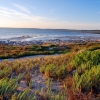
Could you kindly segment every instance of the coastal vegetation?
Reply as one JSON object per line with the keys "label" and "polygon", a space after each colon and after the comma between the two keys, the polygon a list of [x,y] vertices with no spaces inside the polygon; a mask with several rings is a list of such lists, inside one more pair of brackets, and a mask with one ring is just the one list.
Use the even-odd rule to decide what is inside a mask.
{"label": "coastal vegetation", "polygon": [[71,43],[67,44],[69,43],[55,44],[50,44],[34,45],[18,46],[13,46],[0,44],[0,59],[14,58],[18,58],[27,56],[42,55],[46,55],[61,54],[65,54],[69,52],[75,52],[80,50],[84,50],[87,49],[93,51],[91,50],[95,50],[100,49],[100,44],[99,42],[95,43],[90,42],[76,43],[72,42],[74,43]]}
{"label": "coastal vegetation", "polygon": [[0,45],[0,59],[7,58],[17,58],[26,56],[37,55],[45,55],[60,54],[70,52],[70,48],[66,46],[62,48],[61,46],[57,45],[45,45],[47,46],[43,45],[34,45],[20,46],[16,46],[4,45]]}
{"label": "coastal vegetation", "polygon": [[[62,55],[53,56],[49,56],[37,58],[29,58],[11,61],[7,60],[0,62],[0,100],[99,100],[100,98],[100,43],[73,43],[65,46],[63,44],[62,48],[64,47],[66,48],[62,49],[67,51],[66,54]],[[4,55],[8,47],[8,52],[15,50],[22,50],[23,52],[29,50],[36,50],[37,52],[40,50],[44,51],[49,49],[50,50],[49,48],[53,48],[53,50],[59,51],[61,46],[57,45],[51,45],[49,46],[33,46],[19,47],[1,46],[2,48],[1,50],[3,51],[2,55]],[[62,88],[60,90],[60,86],[58,84],[58,87],[54,88],[57,84],[55,86],[55,83],[61,83]],[[40,79],[42,75],[42,80],[46,81],[44,82],[40,82]],[[40,83],[43,84],[38,86],[36,85]],[[37,80],[38,76],[40,78],[37,82]],[[5,50],[5,51],[2,50],[6,49]]]}

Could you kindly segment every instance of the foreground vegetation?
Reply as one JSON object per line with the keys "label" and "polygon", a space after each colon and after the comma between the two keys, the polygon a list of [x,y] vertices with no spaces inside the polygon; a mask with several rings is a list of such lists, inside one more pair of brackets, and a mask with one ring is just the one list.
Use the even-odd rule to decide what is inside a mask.
{"label": "foreground vegetation", "polygon": [[[95,43],[77,44],[74,43],[70,45],[71,50],[72,51],[66,54],[57,56],[45,57],[33,59],[29,59],[29,58],[21,60],[16,60],[12,62],[7,60],[4,60],[4,61],[0,63],[0,100],[100,100],[100,45],[99,43]],[[37,73],[36,71],[40,71],[38,73],[44,74],[47,79],[47,83],[46,81],[45,83],[47,87],[46,89],[42,88],[41,88],[40,92],[38,89],[33,92],[34,88],[34,82],[33,75]],[[53,81],[55,81],[56,80],[62,82],[62,91],[57,92],[59,93],[54,93],[52,90]],[[19,85],[22,80],[24,80],[27,86],[28,87],[23,90],[18,91]]]}

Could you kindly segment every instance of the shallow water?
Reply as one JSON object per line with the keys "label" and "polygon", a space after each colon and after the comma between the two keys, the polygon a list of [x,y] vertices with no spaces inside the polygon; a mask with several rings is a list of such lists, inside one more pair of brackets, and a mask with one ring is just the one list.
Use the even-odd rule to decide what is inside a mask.
{"label": "shallow water", "polygon": [[100,37],[100,35],[98,34],[93,34],[87,33],[77,32],[65,30],[60,30],[54,29],[56,30],[50,29],[41,29],[27,28],[0,28],[0,40],[8,40],[8,39],[12,41],[27,41],[40,40],[44,40],[57,39],[61,38],[64,39],[66,37],[75,37],[73,38],[78,37],[83,37],[83,38],[91,36],[94,37]]}
{"label": "shallow water", "polygon": [[5,60],[11,61],[23,59],[30,58],[37,58],[50,56],[55,56],[62,55],[64,54],[56,54],[52,55],[38,55],[28,56],[17,58],[12,58],[4,59],[0,59],[0,63],[1,62]]}

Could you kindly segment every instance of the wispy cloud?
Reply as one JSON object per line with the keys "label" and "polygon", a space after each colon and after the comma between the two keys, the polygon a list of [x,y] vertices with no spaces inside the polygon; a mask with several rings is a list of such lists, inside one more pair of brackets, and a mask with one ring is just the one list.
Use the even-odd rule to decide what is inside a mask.
{"label": "wispy cloud", "polygon": [[13,3],[13,5],[20,9],[21,10],[25,12],[30,13],[30,11],[26,8],[24,7]]}
{"label": "wispy cloud", "polygon": [[51,18],[47,17],[37,16],[27,13],[28,14],[20,12],[9,8],[4,7],[0,7],[0,15],[2,16],[9,17],[18,18],[22,19],[20,18],[34,21],[44,21],[49,20],[47,21],[56,20],[55,18]]}

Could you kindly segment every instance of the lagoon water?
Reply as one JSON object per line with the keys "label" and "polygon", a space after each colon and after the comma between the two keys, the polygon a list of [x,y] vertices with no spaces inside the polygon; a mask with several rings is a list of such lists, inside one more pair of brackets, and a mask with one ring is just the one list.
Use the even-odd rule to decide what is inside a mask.
{"label": "lagoon water", "polygon": [[65,30],[61,29],[63,30],[55,29],[41,29],[27,28],[0,28],[0,40],[10,39],[11,40],[16,40],[14,41],[19,40],[25,41],[38,40],[44,40],[55,39],[69,37],[83,37],[81,38],[86,37],[100,37],[100,35],[96,34],[86,33],[71,31]]}

